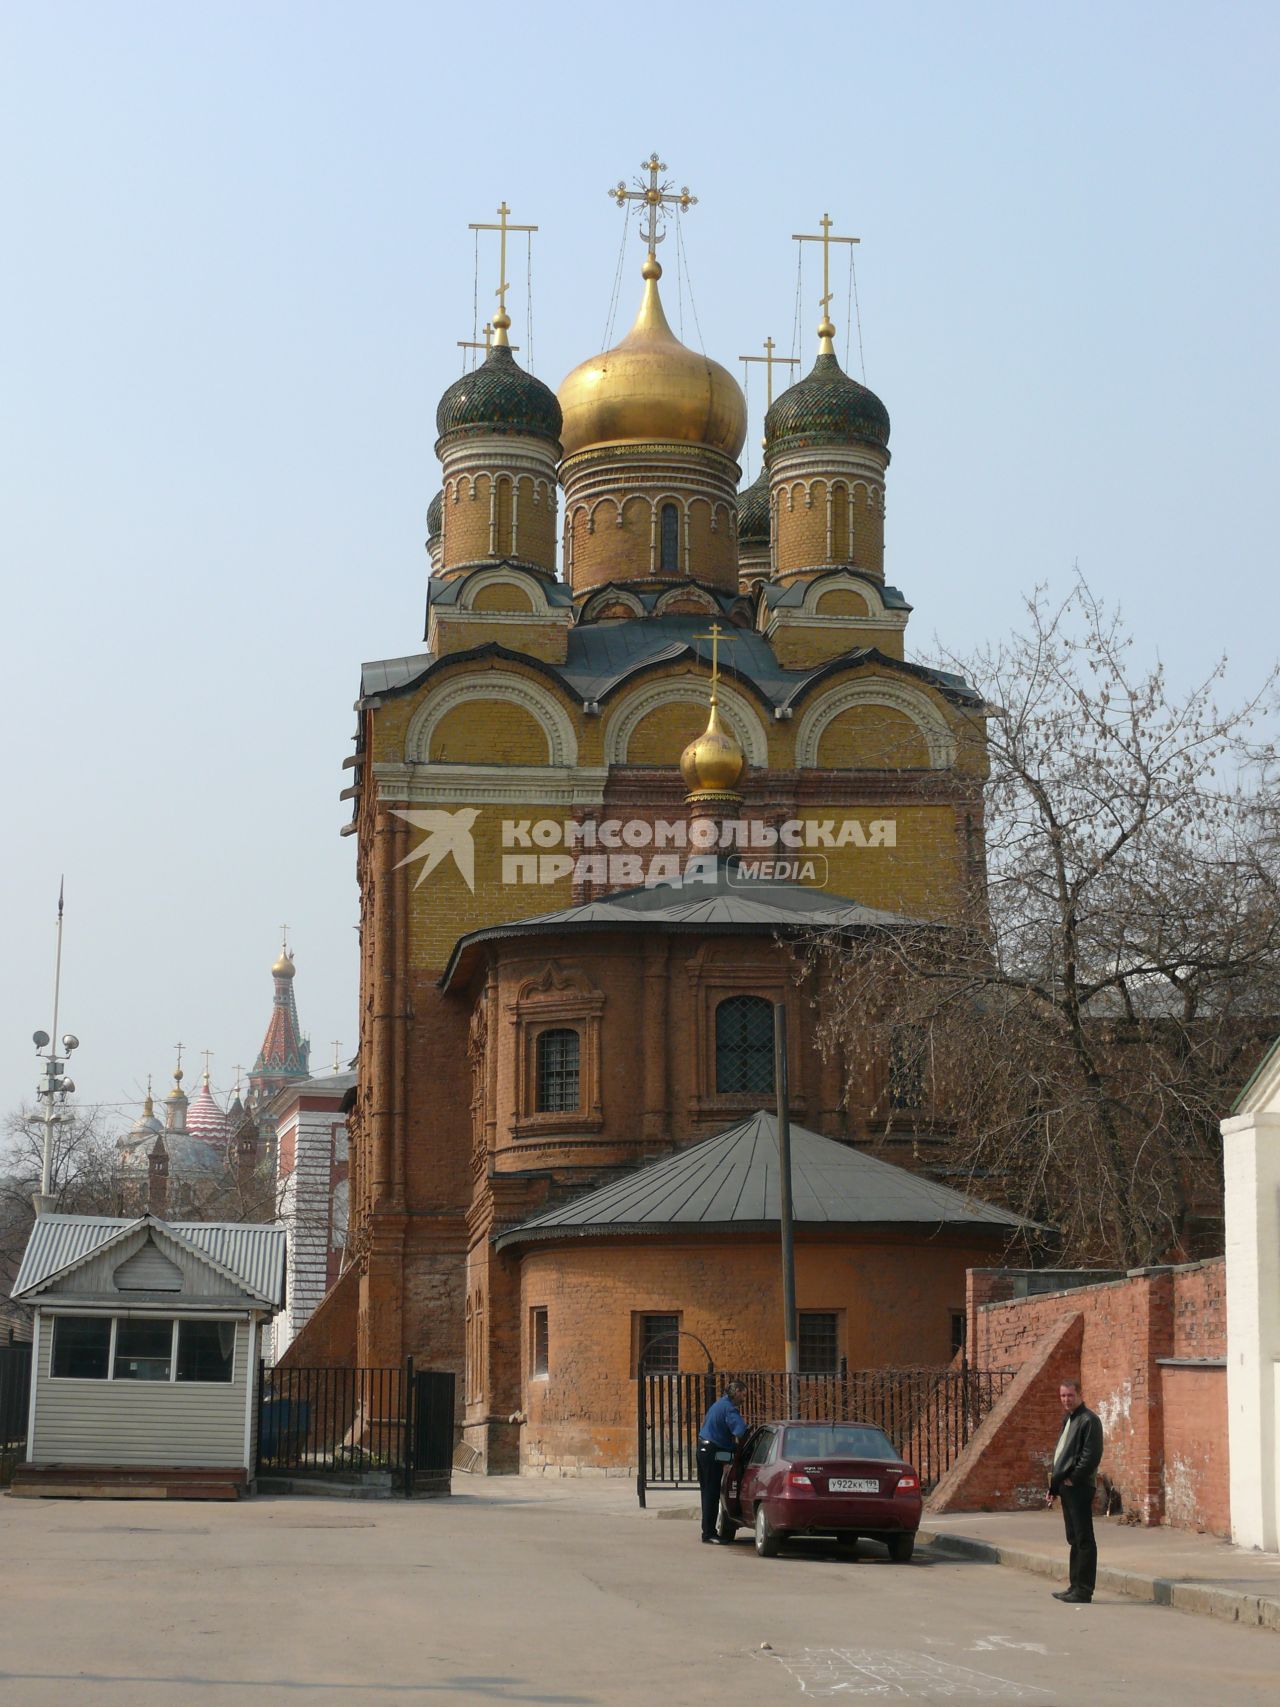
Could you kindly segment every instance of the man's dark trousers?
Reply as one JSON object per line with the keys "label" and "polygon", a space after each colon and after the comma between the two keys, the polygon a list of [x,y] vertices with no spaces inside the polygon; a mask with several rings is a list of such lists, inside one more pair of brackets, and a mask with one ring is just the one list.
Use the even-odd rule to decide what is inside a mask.
{"label": "man's dark trousers", "polygon": [[1095,1589],[1097,1566],[1097,1548],[1093,1525],[1094,1487],[1091,1483],[1061,1487],[1059,1495],[1062,1507],[1066,1538],[1069,1545],[1069,1576],[1071,1593],[1091,1599]]}
{"label": "man's dark trousers", "polygon": [[719,1508],[719,1498],[725,1463],[717,1459],[716,1448],[707,1446],[700,1443],[697,1450],[697,1466],[701,1503],[701,1533],[704,1540],[714,1536]]}

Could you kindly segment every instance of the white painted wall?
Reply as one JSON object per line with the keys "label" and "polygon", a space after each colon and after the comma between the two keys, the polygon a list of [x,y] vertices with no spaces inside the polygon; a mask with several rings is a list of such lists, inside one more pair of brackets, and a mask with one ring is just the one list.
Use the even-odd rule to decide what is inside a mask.
{"label": "white painted wall", "polygon": [[1237,1544],[1272,1551],[1280,1550],[1280,1225],[1280,1045],[1242,1096],[1236,1115],[1223,1122],[1228,1343],[1227,1365],[1232,1538]]}
{"label": "white painted wall", "polygon": [[[279,1184],[279,1219],[288,1227],[285,1307],[273,1324],[272,1356],[278,1360],[305,1325],[325,1294],[328,1253],[335,1239],[332,1176],[338,1139],[345,1149],[346,1121],[336,1108],[303,1111],[294,1108],[280,1124],[281,1141],[293,1135],[294,1168]],[[345,1236],[345,1224],[339,1231]]]}

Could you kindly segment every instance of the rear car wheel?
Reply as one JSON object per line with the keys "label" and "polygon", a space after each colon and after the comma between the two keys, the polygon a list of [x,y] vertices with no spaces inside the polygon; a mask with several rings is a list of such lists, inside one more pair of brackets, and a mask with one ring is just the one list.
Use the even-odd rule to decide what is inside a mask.
{"label": "rear car wheel", "polygon": [[891,1561],[898,1563],[905,1563],[910,1561],[913,1555],[915,1543],[915,1533],[910,1533],[893,1535],[887,1538],[887,1544]]}
{"label": "rear car wheel", "polygon": [[762,1502],[756,1509],[754,1530],[755,1548],[759,1557],[768,1558],[776,1556],[779,1548],[780,1540],[778,1533],[769,1522]]}
{"label": "rear car wheel", "polygon": [[715,1528],[715,1532],[718,1539],[726,1543],[732,1542],[736,1536],[738,1525],[727,1514],[722,1503],[718,1510]]}

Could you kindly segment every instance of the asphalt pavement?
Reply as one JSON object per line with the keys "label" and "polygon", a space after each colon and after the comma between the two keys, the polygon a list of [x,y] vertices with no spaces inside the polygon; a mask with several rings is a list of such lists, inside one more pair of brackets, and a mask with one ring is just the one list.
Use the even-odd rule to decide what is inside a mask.
{"label": "asphalt pavement", "polygon": [[536,1703],[546,1707],[674,1707],[711,1701],[765,1707],[810,1699],[931,1702],[1124,1703],[1126,1707],[1273,1707],[1280,1664],[1280,1637],[1103,1592],[1090,1607],[1063,1607],[1042,1578],[925,1550],[903,1567],[867,1543],[855,1555],[804,1544],[764,1562],[745,1539],[730,1547],[701,1547],[692,1522],[643,1521],[618,1485],[464,1480],[452,1500],[379,1503],[283,1497],[224,1505],[0,1500],[4,1592],[0,1599],[0,1707],[181,1707],[433,1704]]}

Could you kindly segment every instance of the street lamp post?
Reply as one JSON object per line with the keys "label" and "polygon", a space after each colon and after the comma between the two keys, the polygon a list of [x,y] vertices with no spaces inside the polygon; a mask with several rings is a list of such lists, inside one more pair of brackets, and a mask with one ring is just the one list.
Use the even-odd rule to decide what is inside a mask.
{"label": "street lamp post", "polygon": [[57,919],[57,937],[52,1037],[42,1030],[34,1031],[33,1038],[37,1055],[43,1062],[42,1080],[37,1086],[37,1098],[42,1105],[44,1129],[40,1191],[32,1196],[37,1217],[49,1213],[56,1202],[52,1191],[54,1127],[74,1118],[65,1108],[67,1097],[75,1092],[74,1082],[64,1073],[68,1057],[79,1045],[79,1038],[69,1033],[62,1035],[60,1047],[57,1039],[64,901],[61,883]]}

